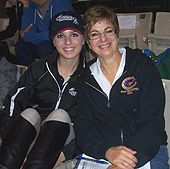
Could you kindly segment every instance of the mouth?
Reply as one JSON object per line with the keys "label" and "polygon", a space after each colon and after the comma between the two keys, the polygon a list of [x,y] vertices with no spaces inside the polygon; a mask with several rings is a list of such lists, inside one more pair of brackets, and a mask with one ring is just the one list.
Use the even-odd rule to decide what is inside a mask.
{"label": "mouth", "polygon": [[64,51],[69,52],[74,50],[74,48],[72,47],[70,48],[64,48]]}
{"label": "mouth", "polygon": [[109,44],[103,45],[98,46],[102,49],[105,49],[109,47],[110,46],[110,42]]}

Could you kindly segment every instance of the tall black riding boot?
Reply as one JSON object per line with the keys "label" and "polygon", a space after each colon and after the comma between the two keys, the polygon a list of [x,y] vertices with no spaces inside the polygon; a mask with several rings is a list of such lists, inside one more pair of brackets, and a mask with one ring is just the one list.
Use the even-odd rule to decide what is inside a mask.
{"label": "tall black riding boot", "polygon": [[18,169],[21,167],[26,155],[30,145],[34,139],[36,135],[36,131],[34,127],[34,126],[21,116],[18,116],[15,121],[10,131],[9,132],[3,140],[2,145],[0,149],[0,169],[3,168],[14,169]]}
{"label": "tall black riding boot", "polygon": [[23,168],[26,169],[52,169],[54,166],[57,160],[66,141],[69,135],[70,131],[70,127],[68,123],[65,123],[57,121],[48,121],[44,123],[41,129],[38,137],[36,142],[28,156],[26,163],[25,163]]}

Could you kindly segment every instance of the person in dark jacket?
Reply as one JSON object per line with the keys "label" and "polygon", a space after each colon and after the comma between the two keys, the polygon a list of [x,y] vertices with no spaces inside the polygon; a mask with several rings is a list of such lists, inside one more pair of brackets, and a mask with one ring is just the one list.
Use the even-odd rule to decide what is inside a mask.
{"label": "person in dark jacket", "polygon": [[[65,11],[54,16],[52,21],[50,34],[53,40],[54,45],[56,48],[52,55],[41,60],[35,62],[29,66],[27,70],[22,76],[14,89],[10,93],[5,100],[1,114],[2,136],[2,145],[0,151],[0,164],[5,167],[19,169],[21,166],[26,156],[28,157],[24,164],[23,168],[49,169],[54,167],[56,162],[56,166],[63,161],[75,157],[77,149],[75,142],[75,134],[72,126],[77,116],[75,96],[77,95],[79,84],[79,76],[84,69],[85,59],[82,48],[84,42],[82,21],[80,15],[75,12],[69,11]],[[34,140],[37,136],[33,149],[31,144]]]}
{"label": "person in dark jacket", "polygon": [[119,32],[119,27],[117,17],[113,9],[101,5],[97,5],[87,10],[83,18],[83,22],[85,34],[85,38],[88,45],[96,54],[97,58],[89,62],[86,70],[81,77],[81,86],[79,99],[78,116],[75,123],[76,138],[79,146],[84,153],[98,159],[102,158],[107,160],[112,164],[108,169],[128,169],[148,167],[154,169],[168,169],[168,154],[166,145],[167,137],[165,130],[164,114],[165,96],[164,90],[158,70],[153,64],[151,59],[149,58],[138,49],[131,49],[127,47],[118,50]]}
{"label": "person in dark jacket", "polygon": [[5,40],[8,38],[10,38],[14,36],[17,30],[20,30],[21,26],[21,19],[23,11],[22,10],[22,5],[16,3],[18,2],[15,0],[9,0],[9,4],[12,6],[5,9],[7,9],[7,13],[10,19],[9,22],[9,24],[6,29],[0,32],[0,41]]}

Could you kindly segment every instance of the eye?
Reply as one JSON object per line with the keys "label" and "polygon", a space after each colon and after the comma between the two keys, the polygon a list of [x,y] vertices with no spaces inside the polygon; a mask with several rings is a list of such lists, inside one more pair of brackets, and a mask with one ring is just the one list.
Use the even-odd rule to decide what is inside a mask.
{"label": "eye", "polygon": [[109,35],[114,35],[115,34],[115,30],[113,28],[110,28],[106,29],[105,33]]}
{"label": "eye", "polygon": [[114,31],[114,30],[110,28],[106,30],[106,33],[113,33]]}
{"label": "eye", "polygon": [[70,35],[73,37],[78,37],[79,35],[79,34],[75,32]]}
{"label": "eye", "polygon": [[99,36],[99,33],[97,32],[93,32],[95,33],[91,33],[90,36],[90,37],[94,38],[92,37],[95,37]]}
{"label": "eye", "polygon": [[63,34],[59,34],[58,33],[57,38],[63,38],[65,36]]}

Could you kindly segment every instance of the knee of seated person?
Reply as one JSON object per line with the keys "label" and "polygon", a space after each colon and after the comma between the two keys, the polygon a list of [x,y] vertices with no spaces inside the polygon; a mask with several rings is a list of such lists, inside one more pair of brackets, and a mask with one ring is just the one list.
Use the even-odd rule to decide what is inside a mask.
{"label": "knee of seated person", "polygon": [[20,41],[16,42],[15,47],[15,52],[18,58],[18,56],[21,57],[19,56],[23,53],[21,53],[24,49],[25,51],[25,44],[23,40],[18,40]]}
{"label": "knee of seated person", "polygon": [[59,121],[71,124],[71,120],[69,115],[65,110],[61,109],[57,109],[57,110],[52,111],[46,119],[46,121],[51,121],[52,120]]}
{"label": "knee of seated person", "polygon": [[39,114],[35,109],[31,108],[28,108],[24,110],[20,115],[25,119],[31,123],[35,128],[37,132],[39,132],[41,123],[41,118]]}
{"label": "knee of seated person", "polygon": [[53,45],[51,41],[47,40],[46,40],[39,42],[37,45],[37,52],[39,56],[37,57],[40,59],[44,58],[48,56],[52,53],[54,49],[53,50]]}
{"label": "knee of seated person", "polygon": [[15,46],[15,50],[21,50],[22,48],[20,47],[22,47],[24,43],[23,44],[23,40],[20,40],[16,42]]}

